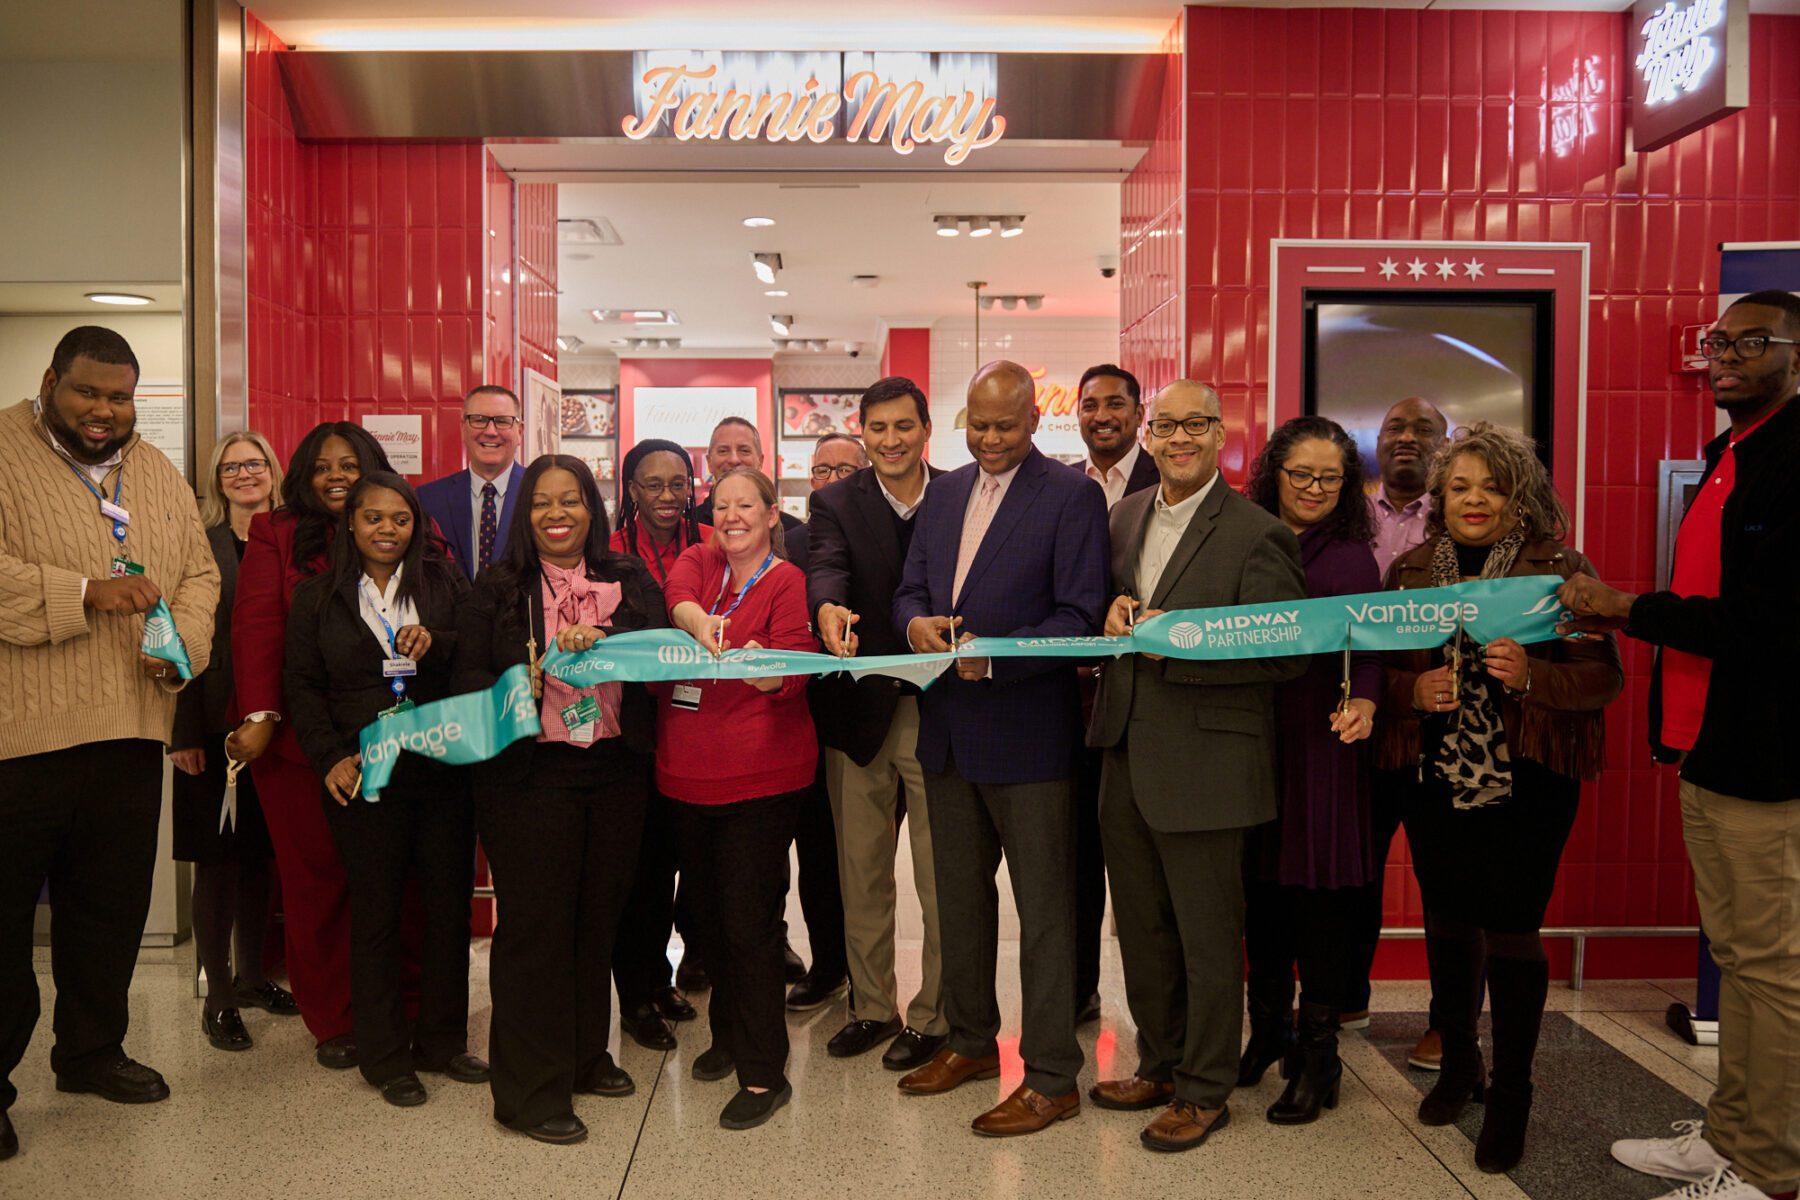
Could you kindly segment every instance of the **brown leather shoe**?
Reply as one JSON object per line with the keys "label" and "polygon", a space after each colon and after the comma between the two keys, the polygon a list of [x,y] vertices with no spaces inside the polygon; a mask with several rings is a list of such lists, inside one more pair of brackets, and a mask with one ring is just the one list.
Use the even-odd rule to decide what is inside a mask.
{"label": "brown leather shoe", "polygon": [[1000,1104],[974,1120],[971,1127],[976,1134],[993,1137],[1017,1136],[1041,1131],[1057,1121],[1069,1119],[1080,1114],[1080,1099],[1078,1090],[1072,1090],[1059,1097],[1046,1096],[1022,1084]]}
{"label": "brown leather shoe", "polygon": [[1089,1098],[1095,1105],[1109,1110],[1134,1111],[1147,1109],[1167,1104],[1174,1096],[1173,1082],[1154,1082],[1134,1076],[1127,1079],[1100,1082],[1089,1090]]}
{"label": "brown leather shoe", "polygon": [[1198,1148],[1215,1130],[1229,1123],[1229,1108],[1223,1105],[1215,1109],[1204,1109],[1184,1101],[1176,1100],[1167,1106],[1140,1134],[1140,1140],[1149,1149],[1162,1152],[1177,1152]]}
{"label": "brown leather shoe", "polygon": [[898,1082],[899,1089],[910,1094],[929,1095],[947,1092],[970,1080],[982,1080],[995,1078],[999,1075],[1000,1062],[998,1054],[968,1059],[945,1046],[925,1065],[903,1076]]}
{"label": "brown leather shoe", "polygon": [[1418,1069],[1435,1071],[1442,1070],[1443,1046],[1440,1034],[1434,1030],[1428,1030],[1408,1055],[1408,1065]]}

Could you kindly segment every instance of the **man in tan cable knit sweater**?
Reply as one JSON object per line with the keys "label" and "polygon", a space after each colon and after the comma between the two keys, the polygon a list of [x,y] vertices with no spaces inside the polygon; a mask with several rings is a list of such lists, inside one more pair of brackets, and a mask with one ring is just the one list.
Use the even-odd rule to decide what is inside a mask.
{"label": "man in tan cable knit sweater", "polygon": [[120,1103],[156,1102],[170,1094],[160,1074],[124,1055],[128,991],[150,900],[162,790],[163,755],[181,682],[169,663],[142,655],[143,612],[166,598],[196,676],[207,664],[220,579],[189,488],[167,457],[134,434],[138,364],[127,342],[111,330],[86,325],[71,331],[56,347],[37,398],[0,410],[0,1160],[16,1153],[19,1141],[7,1113],[17,1096],[9,1075],[21,1060],[40,1013],[31,942],[36,901],[47,878],[52,904],[52,968],[57,992],[51,1060],[59,1091],[93,1093]]}

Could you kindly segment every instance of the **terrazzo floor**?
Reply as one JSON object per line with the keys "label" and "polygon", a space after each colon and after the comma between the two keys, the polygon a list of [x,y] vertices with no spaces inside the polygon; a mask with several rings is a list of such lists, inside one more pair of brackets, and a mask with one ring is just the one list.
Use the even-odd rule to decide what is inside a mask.
{"label": "terrazzo floor", "polygon": [[[1678,984],[1592,981],[1580,994],[1553,983],[1538,1076],[1545,1098],[1532,1129],[1531,1155],[1511,1177],[1480,1174],[1471,1155],[1479,1109],[1459,1128],[1425,1129],[1412,1115],[1429,1077],[1403,1066],[1427,1000],[1424,984],[1377,984],[1372,1029],[1342,1039],[1346,1073],[1339,1108],[1311,1127],[1277,1128],[1261,1118],[1281,1087],[1275,1073],[1232,1100],[1233,1122],[1197,1153],[1167,1156],[1144,1152],[1136,1137],[1147,1116],[1085,1107],[1080,1116],[1032,1137],[997,1142],[972,1136],[967,1122],[1021,1079],[1015,1041],[1005,1042],[1002,1078],[929,1099],[902,1096],[874,1053],[855,1060],[829,1059],[823,1045],[845,1019],[843,1002],[791,1018],[793,1102],[762,1129],[724,1132],[715,1121],[734,1084],[693,1082],[687,1068],[705,1045],[704,1023],[680,1027],[681,1047],[664,1056],[628,1043],[614,1052],[639,1085],[630,1099],[576,1098],[591,1137],[579,1147],[544,1147],[495,1126],[486,1089],[425,1077],[432,1099],[420,1109],[391,1109],[354,1074],[316,1067],[300,1021],[247,1013],[256,1048],[240,1055],[214,1051],[200,1035],[191,946],[143,953],[133,986],[130,1053],[165,1073],[174,1094],[168,1102],[135,1108],[55,1091],[48,1063],[52,988],[45,951],[37,962],[46,1015],[15,1078],[22,1095],[11,1112],[24,1146],[19,1157],[0,1165],[0,1197],[210,1197],[353,1200],[363,1197],[600,1198],[998,1197],[1105,1198],[1221,1197],[1317,1200],[1529,1197],[1542,1200],[1660,1195],[1659,1186],[1613,1166],[1604,1151],[1609,1137],[1663,1133],[1670,1120],[1697,1114],[1717,1067],[1714,1052],[1686,1047],[1662,1026],[1661,1013],[1683,991]],[[1103,960],[1103,1020],[1080,1031],[1088,1061],[1081,1085],[1130,1072],[1136,1061],[1115,944],[1108,940]],[[476,941],[473,954],[472,1049],[484,1051],[488,1013],[486,941]],[[1002,943],[1003,1038],[1016,1039],[1018,1002],[1016,943]],[[903,995],[918,951],[902,942]]]}

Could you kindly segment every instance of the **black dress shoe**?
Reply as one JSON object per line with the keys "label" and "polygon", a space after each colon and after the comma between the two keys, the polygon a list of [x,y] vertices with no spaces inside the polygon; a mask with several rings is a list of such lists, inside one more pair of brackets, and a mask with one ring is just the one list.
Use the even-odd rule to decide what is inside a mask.
{"label": "black dress shoe", "polygon": [[9,1114],[0,1109],[0,1162],[17,1155],[19,1148],[19,1143],[16,1131],[10,1120]]}
{"label": "black dress shoe", "polygon": [[407,1073],[388,1080],[378,1087],[382,1096],[389,1104],[399,1107],[410,1107],[424,1104],[427,1099],[427,1092],[416,1074]]}
{"label": "black dress shoe", "polygon": [[947,1035],[930,1035],[919,1032],[909,1026],[903,1029],[882,1057],[882,1064],[886,1069],[898,1071],[910,1071],[923,1066],[934,1058],[937,1053],[947,1042]]}
{"label": "black dress shoe", "polygon": [[170,1091],[162,1076],[155,1070],[122,1055],[118,1059],[107,1065],[79,1075],[57,1075],[56,1090],[73,1093],[91,1093],[113,1102],[130,1104],[158,1102],[169,1097]]}
{"label": "black dress shoe", "polygon": [[791,985],[800,982],[807,975],[807,968],[804,962],[790,944],[784,940],[784,960],[785,982]]}
{"label": "black dress shoe", "polygon": [[234,995],[240,1007],[255,1007],[276,1015],[291,1016],[299,1014],[299,1007],[292,993],[265,979],[262,984],[251,986],[234,981]]}
{"label": "black dress shoe", "polygon": [[202,1028],[211,1044],[218,1049],[228,1051],[243,1051],[252,1048],[253,1042],[244,1025],[237,1009],[231,1007],[216,1014],[203,1010],[202,1017]]}
{"label": "black dress shoe", "polygon": [[319,1044],[315,1051],[315,1059],[320,1065],[329,1069],[338,1070],[353,1068],[358,1065],[357,1047],[354,1038],[350,1035],[341,1035]]}
{"label": "black dress shoe", "polygon": [[1098,1021],[1101,1015],[1101,1001],[1099,993],[1095,992],[1077,1005],[1075,1024],[1080,1025]]}
{"label": "black dress shoe", "polygon": [[668,987],[653,994],[651,1002],[665,1020],[672,1023],[690,1021],[695,1019],[698,1013],[678,988]]}
{"label": "black dress shoe", "polygon": [[609,1055],[606,1060],[588,1072],[585,1078],[578,1080],[574,1090],[579,1093],[617,1098],[632,1096],[636,1090],[635,1083],[630,1075],[611,1060]]}
{"label": "black dress shoe", "polygon": [[829,1057],[846,1058],[860,1055],[900,1033],[903,1027],[900,1018],[896,1016],[884,1022],[868,1020],[852,1020],[828,1041],[827,1050]]}
{"label": "black dress shoe", "polygon": [[709,1082],[725,1078],[735,1072],[735,1061],[731,1052],[715,1047],[710,1048],[695,1059],[691,1067],[691,1075],[695,1080]]}
{"label": "black dress shoe", "polygon": [[640,1046],[653,1051],[667,1051],[677,1047],[677,1038],[654,1004],[644,1003],[621,1015],[621,1030]]}
{"label": "black dress shoe", "polygon": [[848,988],[848,978],[840,975],[835,981],[822,980],[809,972],[791,987],[786,996],[786,1007],[793,1011],[810,1011],[828,1004],[837,996]]}
{"label": "black dress shoe", "polygon": [[491,1074],[489,1064],[484,1060],[472,1054],[465,1052],[454,1056],[441,1066],[422,1066],[417,1069],[432,1073],[442,1073],[453,1081],[469,1084],[479,1084],[488,1082]]}
{"label": "black dress shoe", "polygon": [[684,953],[675,973],[675,985],[682,991],[689,994],[709,990],[710,980],[704,966],[696,954],[689,951]]}
{"label": "black dress shoe", "polygon": [[719,1124],[725,1129],[744,1130],[756,1127],[767,1121],[777,1109],[786,1104],[792,1097],[791,1084],[784,1083],[781,1088],[758,1093],[742,1087],[720,1113]]}
{"label": "black dress shoe", "polygon": [[574,1144],[586,1139],[589,1130],[573,1113],[551,1118],[533,1126],[517,1127],[517,1131],[533,1139],[547,1144],[560,1145]]}

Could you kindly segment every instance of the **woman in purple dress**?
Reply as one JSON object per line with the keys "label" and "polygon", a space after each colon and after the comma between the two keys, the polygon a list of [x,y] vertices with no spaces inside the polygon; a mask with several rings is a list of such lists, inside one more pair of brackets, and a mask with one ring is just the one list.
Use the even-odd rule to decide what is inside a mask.
{"label": "woman in purple dress", "polygon": [[[1335,1107],[1342,1070],[1337,1053],[1338,1014],[1345,1006],[1351,965],[1347,953],[1358,895],[1379,869],[1371,836],[1366,747],[1382,682],[1381,658],[1372,652],[1317,654],[1305,675],[1277,687],[1276,725],[1283,786],[1278,819],[1251,831],[1246,843],[1246,942],[1249,965],[1248,1000],[1252,1032],[1240,1065],[1239,1086],[1252,1086],[1278,1060],[1289,1083],[1266,1117],[1275,1124],[1303,1124],[1317,1119],[1322,1108]],[[1309,598],[1380,591],[1357,445],[1338,424],[1321,416],[1291,419],[1273,433],[1254,464],[1247,493],[1299,536]],[[1296,963],[1301,983],[1297,1040],[1292,1008]]]}

